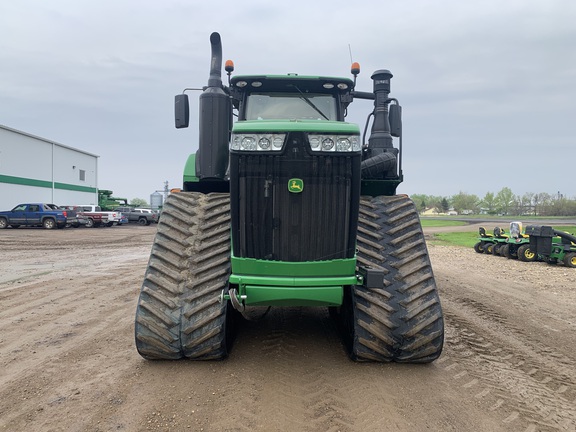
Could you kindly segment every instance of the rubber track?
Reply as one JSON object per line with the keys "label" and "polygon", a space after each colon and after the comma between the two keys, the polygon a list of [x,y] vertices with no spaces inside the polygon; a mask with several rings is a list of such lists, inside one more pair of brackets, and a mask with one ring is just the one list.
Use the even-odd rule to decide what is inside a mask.
{"label": "rubber track", "polygon": [[355,319],[352,350],[351,355],[355,360],[424,363],[431,362],[440,356],[443,347],[444,331],[443,315],[429,258],[417,211],[412,201],[406,196],[376,197],[361,197],[357,246],[359,264],[381,269],[385,274],[382,289],[369,289],[359,286],[352,287],[352,299]]}
{"label": "rubber track", "polygon": [[226,306],[219,303],[218,298],[222,289],[226,286],[230,263],[230,236],[229,195],[182,192],[169,195],[162,212],[137,306],[135,326],[136,347],[142,356],[149,359],[210,358],[221,358],[227,355],[225,335],[225,318]]}

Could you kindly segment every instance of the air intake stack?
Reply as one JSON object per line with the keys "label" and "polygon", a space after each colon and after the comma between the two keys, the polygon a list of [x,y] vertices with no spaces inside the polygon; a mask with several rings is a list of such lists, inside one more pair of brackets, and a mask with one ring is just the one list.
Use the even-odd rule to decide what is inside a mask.
{"label": "air intake stack", "polygon": [[389,119],[389,105],[392,99],[389,99],[390,87],[390,80],[393,75],[387,70],[378,70],[372,74],[375,101],[373,114],[374,116],[371,133],[366,151],[365,159],[361,165],[363,179],[380,179],[397,177],[397,160],[398,150],[394,148]]}

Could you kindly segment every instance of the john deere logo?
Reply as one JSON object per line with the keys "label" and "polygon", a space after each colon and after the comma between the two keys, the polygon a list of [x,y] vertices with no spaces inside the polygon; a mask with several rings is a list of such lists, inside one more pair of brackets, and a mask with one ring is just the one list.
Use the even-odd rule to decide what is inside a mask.
{"label": "john deere logo", "polygon": [[296,178],[294,178],[289,180],[288,185],[288,190],[293,193],[299,193],[303,191],[304,183],[303,185],[303,180]]}

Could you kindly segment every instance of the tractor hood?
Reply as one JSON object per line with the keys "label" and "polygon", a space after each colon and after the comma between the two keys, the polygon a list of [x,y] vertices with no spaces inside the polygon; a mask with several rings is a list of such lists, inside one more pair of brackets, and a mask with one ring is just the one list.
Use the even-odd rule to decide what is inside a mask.
{"label": "tractor hood", "polygon": [[346,122],[317,120],[247,120],[234,123],[232,133],[255,133],[278,132],[301,132],[324,133],[332,133],[356,135],[360,133],[358,125]]}

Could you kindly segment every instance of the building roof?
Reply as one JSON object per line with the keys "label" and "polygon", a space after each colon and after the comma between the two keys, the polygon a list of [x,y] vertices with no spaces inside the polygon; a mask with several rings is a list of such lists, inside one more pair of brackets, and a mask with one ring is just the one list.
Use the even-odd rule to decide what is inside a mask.
{"label": "building roof", "polygon": [[61,144],[57,142],[40,137],[21,131],[0,124],[0,128],[8,131],[32,138],[51,144],[64,148],[68,149],[94,157],[99,158],[100,156],[69,146]]}

